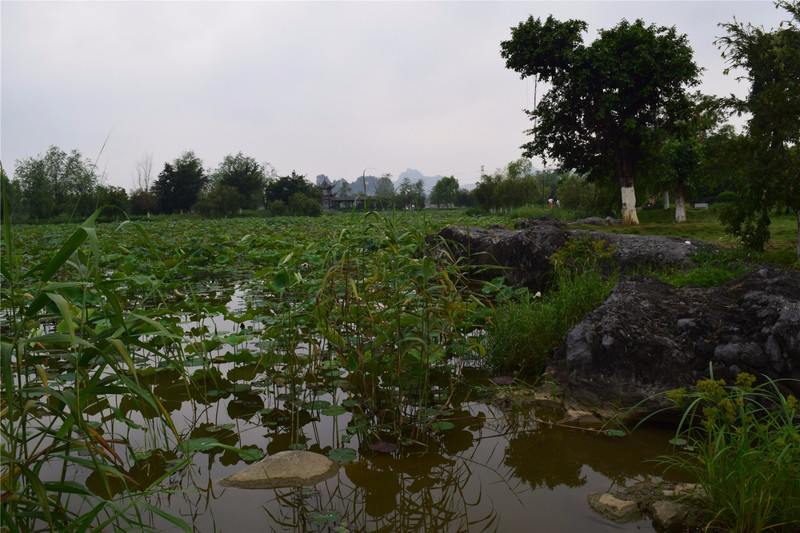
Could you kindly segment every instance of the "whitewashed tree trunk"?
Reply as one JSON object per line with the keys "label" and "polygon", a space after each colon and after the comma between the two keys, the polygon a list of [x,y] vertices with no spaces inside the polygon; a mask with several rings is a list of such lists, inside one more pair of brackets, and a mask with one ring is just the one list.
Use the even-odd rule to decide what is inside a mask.
{"label": "whitewashed tree trunk", "polygon": [[666,209],[665,210],[670,208],[669,192],[668,190],[664,190],[663,195],[663,209]]}
{"label": "whitewashed tree trunk", "polygon": [[634,186],[628,187],[621,187],[622,205],[622,216],[624,224],[632,224],[636,225],[639,224],[638,217],[636,210],[636,199]]}
{"label": "whitewashed tree trunk", "polygon": [[797,240],[797,259],[800,264],[800,210],[796,211],[797,219],[798,236]]}
{"label": "whitewashed tree trunk", "polygon": [[676,197],[675,220],[677,222],[686,222],[686,215],[685,200],[682,194],[677,194]]}

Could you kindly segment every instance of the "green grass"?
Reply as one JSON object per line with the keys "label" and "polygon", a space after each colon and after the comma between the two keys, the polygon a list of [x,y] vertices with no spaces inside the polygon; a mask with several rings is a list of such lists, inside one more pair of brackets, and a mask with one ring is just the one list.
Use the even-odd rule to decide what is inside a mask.
{"label": "green grass", "polygon": [[493,286],[498,294],[498,302],[491,324],[487,327],[486,344],[489,365],[498,370],[513,370],[525,375],[537,377],[544,371],[547,357],[562,342],[564,335],[608,296],[617,279],[611,263],[611,250],[602,241],[574,240],[569,242],[551,258],[554,268],[554,278],[550,289],[544,293],[531,294],[526,290],[511,291],[499,281]]}
{"label": "green grass", "polygon": [[[600,231],[611,233],[626,233],[675,236],[706,241],[728,248],[740,248],[736,238],[726,233],[719,219],[719,208],[713,207],[699,210],[687,209],[687,222],[677,224],[674,220],[674,209],[665,210],[661,209],[643,210],[638,212],[640,224],[636,226],[613,226],[603,227]],[[797,221],[794,214],[775,214],[771,218],[770,232],[771,238],[767,243],[764,253],[742,252],[743,256],[747,256],[751,262],[770,262],[797,267],[796,247],[797,243]],[[587,229],[599,229],[596,227],[587,227]]]}
{"label": "green grass", "polygon": [[766,531],[787,532],[800,530],[800,423],[798,419],[798,401],[794,396],[783,396],[774,380],[754,386],[755,377],[741,372],[733,386],[727,386],[723,380],[700,380],[693,392],[675,391],[669,395],[685,411],[673,443],[682,448],[675,454],[664,459],[666,463],[688,472],[702,485],[704,504],[708,516],[707,530],[743,533]]}

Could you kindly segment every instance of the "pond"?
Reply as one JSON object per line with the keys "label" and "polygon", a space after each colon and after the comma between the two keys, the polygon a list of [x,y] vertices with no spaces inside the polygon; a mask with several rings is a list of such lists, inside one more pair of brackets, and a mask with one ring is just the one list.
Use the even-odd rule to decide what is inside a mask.
{"label": "pond", "polygon": [[[4,392],[18,399],[3,425],[9,453],[24,460],[65,513],[64,524],[110,514],[109,522],[129,524],[121,529],[179,530],[175,516],[197,531],[650,531],[649,520],[618,526],[597,516],[586,502],[587,495],[666,475],[656,458],[670,452],[671,428],[644,427],[622,437],[598,429],[571,427],[559,410],[524,403],[511,391],[526,387],[521,379],[499,386],[481,363],[481,332],[494,308],[463,285],[458,266],[419,255],[427,230],[415,233],[389,219],[364,217],[312,223],[318,232],[313,243],[292,238],[302,227],[285,221],[278,225],[253,221],[152,225],[149,238],[135,239],[144,232],[121,233],[93,252],[70,249],[55,256],[62,264],[33,271],[39,288],[11,275],[4,289],[4,369],[17,378],[3,381]],[[311,488],[252,490],[223,487],[219,481],[265,455],[300,449],[325,454],[342,463],[338,475]],[[39,525],[48,516],[34,506],[26,510]],[[40,246],[43,240],[28,237],[25,246]]]}

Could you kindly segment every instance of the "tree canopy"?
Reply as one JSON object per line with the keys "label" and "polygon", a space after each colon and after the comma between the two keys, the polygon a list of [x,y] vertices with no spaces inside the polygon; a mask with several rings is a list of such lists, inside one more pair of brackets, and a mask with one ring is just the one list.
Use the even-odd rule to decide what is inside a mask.
{"label": "tree canopy", "polygon": [[18,160],[15,167],[15,176],[19,184],[22,206],[29,218],[40,219],[52,218],[64,214],[74,214],[85,217],[96,208],[96,192],[98,179],[95,166],[89,159],[83,157],[79,150],[74,150],[69,154],[55,146],[51,146],[46,153]]}
{"label": "tree canopy", "polygon": [[171,163],[165,163],[164,167],[153,186],[154,193],[158,196],[159,208],[162,213],[170,214],[179,211],[189,211],[196,202],[199,194],[207,183],[209,179],[204,170],[202,162],[192,151],[186,151]]}
{"label": "tree canopy", "polygon": [[235,155],[227,155],[219,165],[212,176],[216,186],[231,186],[241,195],[241,207],[245,209],[256,209],[263,201],[263,190],[266,183],[266,177],[264,165],[259,164],[255,159],[239,152]]}
{"label": "tree canopy", "polygon": [[321,198],[321,190],[306,179],[305,175],[299,175],[292,171],[291,175],[283,176],[275,178],[267,178],[264,190],[264,197],[265,205],[269,205],[276,201],[281,201],[287,206],[291,198],[295,193],[300,193],[308,197],[319,201]]}
{"label": "tree canopy", "polygon": [[743,100],[732,96],[726,101],[733,110],[750,113],[745,136],[738,139],[737,149],[731,154],[743,169],[737,192],[737,200],[723,212],[722,220],[730,232],[739,237],[747,247],[761,251],[769,238],[770,212],[777,207],[787,208],[796,214],[798,223],[797,257],[800,262],[800,124],[800,2],[777,1],[775,7],[785,9],[791,18],[772,31],[735,21],[721,25],[728,33],[717,41],[731,65],[745,70],[741,78],[750,82],[750,90]]}
{"label": "tree canopy", "polygon": [[449,177],[444,177],[439,179],[431,190],[430,198],[431,204],[450,206],[456,205],[458,200],[459,183],[453,175]]}
{"label": "tree canopy", "polygon": [[534,138],[522,146],[525,156],[540,155],[558,160],[563,168],[584,173],[595,179],[616,178],[621,188],[623,219],[629,223],[637,223],[634,185],[639,163],[651,150],[652,132],[670,119],[674,107],[684,100],[686,87],[698,84],[698,71],[685,35],[678,35],[675,28],[648,26],[641,20],[630,23],[624,20],[610,30],[601,30],[600,35],[591,45],[585,47],[581,34],[588,26],[581,20],[557,21],[550,16],[544,23],[532,17],[512,29],[512,39],[501,43],[501,54],[509,68],[519,73],[523,78],[532,76],[550,84],[550,89],[534,109],[526,111],[535,125],[527,132]]}

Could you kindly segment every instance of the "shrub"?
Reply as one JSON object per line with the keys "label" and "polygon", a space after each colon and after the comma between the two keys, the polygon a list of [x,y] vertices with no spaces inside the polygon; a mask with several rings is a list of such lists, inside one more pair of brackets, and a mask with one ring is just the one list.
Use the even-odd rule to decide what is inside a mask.
{"label": "shrub", "polygon": [[730,203],[735,202],[738,196],[735,192],[729,191],[724,191],[716,196],[715,203]]}
{"label": "shrub", "polygon": [[499,296],[492,323],[487,329],[487,336],[485,341],[489,365],[496,369],[510,370],[514,369],[529,375],[538,376],[543,372],[548,354],[561,343],[564,335],[580,320],[606,298],[616,282],[616,278],[611,260],[611,250],[604,241],[574,240],[569,242],[551,258],[554,268],[554,283],[545,296],[538,292],[532,296],[527,290],[512,292],[495,280],[484,293],[496,291]]}
{"label": "shrub", "polygon": [[288,210],[291,215],[298,216],[320,216],[322,213],[322,206],[320,201],[310,197],[303,193],[293,193],[289,200]]}
{"label": "shrub", "polygon": [[800,425],[797,418],[799,401],[793,396],[783,396],[776,382],[770,380],[754,388],[755,376],[740,372],[733,386],[727,386],[724,380],[698,380],[695,392],[675,391],[667,395],[680,406],[686,408],[673,443],[683,448],[674,455],[664,459],[666,463],[681,468],[696,478],[705,493],[705,504],[710,517],[707,529],[732,532],[783,531],[797,531],[800,523]]}
{"label": "shrub", "polygon": [[283,216],[288,214],[288,208],[285,203],[281,200],[275,200],[270,203],[267,209],[268,213],[272,216]]}

